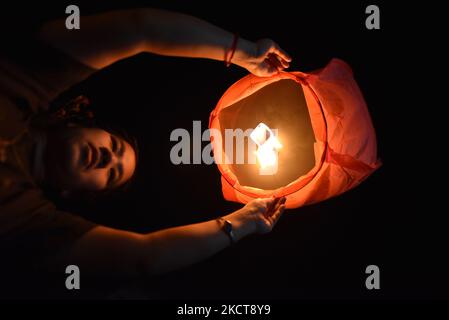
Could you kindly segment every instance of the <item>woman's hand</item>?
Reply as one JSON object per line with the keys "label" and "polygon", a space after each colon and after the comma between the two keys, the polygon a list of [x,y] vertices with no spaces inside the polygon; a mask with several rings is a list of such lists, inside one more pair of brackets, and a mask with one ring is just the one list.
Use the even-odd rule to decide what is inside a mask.
{"label": "woman's hand", "polygon": [[285,205],[286,197],[276,198],[255,199],[248,203],[242,208],[223,218],[231,221],[235,229],[235,234],[238,240],[252,233],[268,233],[273,229],[285,209]]}
{"label": "woman's hand", "polygon": [[260,77],[269,77],[288,67],[292,59],[283,49],[281,49],[277,43],[270,39],[262,39],[254,43],[243,39],[239,39],[236,51],[234,57],[231,62],[240,66],[246,69],[253,74]]}
{"label": "woman's hand", "polygon": [[248,203],[241,209],[242,213],[240,213],[250,219],[250,223],[254,224],[256,233],[267,233],[271,231],[274,227],[277,222],[285,209],[285,205],[286,197],[280,198],[256,199]]}

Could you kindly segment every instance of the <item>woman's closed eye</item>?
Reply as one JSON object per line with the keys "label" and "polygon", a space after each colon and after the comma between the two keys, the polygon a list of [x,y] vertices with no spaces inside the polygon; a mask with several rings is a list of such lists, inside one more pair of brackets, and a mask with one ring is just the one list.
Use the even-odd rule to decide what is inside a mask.
{"label": "woman's closed eye", "polygon": [[111,142],[111,150],[113,153],[117,153],[118,149],[118,143],[117,138],[111,135],[110,134]]}

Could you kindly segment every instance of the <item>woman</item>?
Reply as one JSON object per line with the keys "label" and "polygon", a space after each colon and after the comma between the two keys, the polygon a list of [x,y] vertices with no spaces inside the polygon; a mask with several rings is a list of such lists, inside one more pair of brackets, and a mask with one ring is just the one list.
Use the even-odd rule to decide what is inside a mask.
{"label": "woman", "polygon": [[[265,39],[253,43],[191,16],[154,9],[134,9],[81,18],[81,30],[66,30],[64,20],[50,22],[42,26],[35,39],[29,41],[29,48],[18,52],[11,48],[3,53],[0,62],[0,228],[2,250],[13,265],[25,261],[57,270],[69,264],[76,264],[83,272],[120,275],[159,274],[191,264],[206,258],[250,234],[270,232],[283,212],[285,199],[257,199],[247,204],[243,208],[216,220],[164,230],[148,234],[141,234],[100,226],[65,212],[61,212],[43,196],[41,189],[45,185],[67,195],[88,191],[99,192],[118,188],[131,179],[135,170],[137,158],[136,149],[129,140],[106,130],[72,121],[83,107],[83,101],[73,101],[71,106],[49,113],[48,106],[60,93],[97,70],[141,52],[149,52],[161,55],[212,59],[238,65],[259,76],[269,76],[289,66],[290,58],[273,40]],[[43,115],[59,125],[40,127],[39,120]]]}

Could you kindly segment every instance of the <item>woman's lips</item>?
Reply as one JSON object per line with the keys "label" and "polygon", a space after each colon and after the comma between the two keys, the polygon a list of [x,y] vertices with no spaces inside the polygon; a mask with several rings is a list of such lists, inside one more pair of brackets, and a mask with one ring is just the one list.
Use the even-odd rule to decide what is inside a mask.
{"label": "woman's lips", "polygon": [[90,169],[94,167],[98,161],[98,156],[99,154],[97,149],[90,143],[87,144],[87,145],[86,168],[86,169]]}

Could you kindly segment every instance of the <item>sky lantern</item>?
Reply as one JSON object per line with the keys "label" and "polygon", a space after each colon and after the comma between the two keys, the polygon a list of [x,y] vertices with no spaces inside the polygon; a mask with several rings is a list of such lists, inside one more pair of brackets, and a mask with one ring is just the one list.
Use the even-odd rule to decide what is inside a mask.
{"label": "sky lantern", "polygon": [[[322,69],[310,73],[296,72],[281,72],[271,77],[259,77],[248,75],[237,82],[226,91],[210,115],[209,128],[213,131],[221,134],[220,140],[211,135],[211,141],[216,164],[221,173],[222,189],[225,199],[242,203],[248,202],[255,198],[275,196],[287,196],[286,208],[294,208],[318,202],[338,195],[357,186],[381,165],[377,155],[377,145],[375,131],[364,98],[353,76],[351,68],[342,60],[332,59],[328,65]],[[235,161],[241,148],[246,151],[243,157],[244,161]]]}

